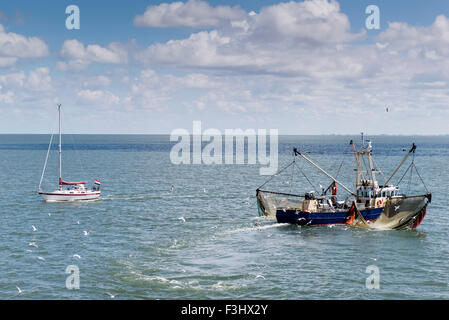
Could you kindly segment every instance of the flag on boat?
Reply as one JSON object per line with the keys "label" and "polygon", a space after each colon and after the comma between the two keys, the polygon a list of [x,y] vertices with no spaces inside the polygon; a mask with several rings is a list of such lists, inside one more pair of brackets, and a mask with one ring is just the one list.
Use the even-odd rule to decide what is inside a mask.
{"label": "flag on boat", "polygon": [[99,191],[100,190],[101,182],[99,180],[95,180],[93,187],[94,192],[95,191]]}

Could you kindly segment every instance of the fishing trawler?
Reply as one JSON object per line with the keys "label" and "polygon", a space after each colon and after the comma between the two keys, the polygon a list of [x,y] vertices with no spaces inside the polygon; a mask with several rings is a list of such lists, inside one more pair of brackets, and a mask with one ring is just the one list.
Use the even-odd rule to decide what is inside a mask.
{"label": "fishing trawler", "polygon": [[[287,223],[299,225],[321,225],[344,224],[354,227],[382,229],[394,229],[417,228],[426,214],[426,207],[431,201],[431,194],[427,189],[414,163],[415,143],[411,148],[391,175],[383,185],[379,185],[375,173],[383,173],[378,169],[374,167],[371,142],[365,147],[362,133],[362,146],[360,150],[356,149],[352,140],[350,141],[357,164],[354,187],[352,191],[306,156],[295,148],[293,149],[294,159],[284,170],[291,166],[295,166],[296,156],[300,156],[332,180],[330,186],[319,195],[314,192],[308,192],[303,195],[270,191],[261,189],[269,180],[256,190],[259,215],[270,216],[275,216],[279,223]],[[415,170],[425,187],[428,193],[419,195],[406,195],[402,193],[397,185],[389,184],[393,177],[411,154],[413,154],[413,160],[404,174],[411,170]],[[338,200],[337,185],[349,193],[352,199]],[[330,197],[325,194],[332,189]]]}
{"label": "fishing trawler", "polygon": [[80,201],[95,200],[99,198],[101,194],[100,188],[101,184],[99,180],[95,180],[92,190],[87,188],[86,187],[87,182],[84,181],[80,182],[73,182],[62,180],[62,149],[61,126],[61,104],[58,105],[59,121],[59,187],[57,190],[50,192],[45,192],[41,190],[41,187],[47,164],[48,156],[50,151],[53,138],[53,134],[51,137],[43,169],[41,178],[38,189],[38,194],[42,197],[44,201],[49,202],[74,201]]}

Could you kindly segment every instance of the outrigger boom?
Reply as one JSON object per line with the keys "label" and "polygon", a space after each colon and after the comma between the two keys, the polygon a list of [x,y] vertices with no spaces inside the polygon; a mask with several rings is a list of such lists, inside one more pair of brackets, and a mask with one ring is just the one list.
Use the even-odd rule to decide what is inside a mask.
{"label": "outrigger boom", "polygon": [[300,156],[310,163],[327,176],[332,180],[343,188],[352,195],[355,196],[357,195],[354,193],[348,188],[336,179],[315,163],[303,154],[296,149],[298,148],[294,148],[293,151],[295,155],[299,155]]}
{"label": "outrigger boom", "polygon": [[387,185],[388,183],[391,179],[396,173],[406,160],[409,156],[410,154],[415,152],[416,148],[416,145],[413,143],[412,147],[407,154],[406,154],[401,162],[398,166],[394,171],[390,177],[385,181],[384,185]]}

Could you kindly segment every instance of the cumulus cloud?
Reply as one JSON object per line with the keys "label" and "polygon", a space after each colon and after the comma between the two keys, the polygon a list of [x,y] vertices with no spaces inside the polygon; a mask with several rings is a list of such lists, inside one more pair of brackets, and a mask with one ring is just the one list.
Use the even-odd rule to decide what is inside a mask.
{"label": "cumulus cloud", "polygon": [[14,101],[14,94],[12,91],[8,90],[7,92],[3,93],[3,89],[1,85],[0,86],[0,103],[12,105]]}
{"label": "cumulus cloud", "polygon": [[80,100],[89,104],[95,105],[98,107],[105,107],[113,105],[116,105],[120,103],[120,98],[116,95],[110,91],[98,90],[93,90],[88,89],[84,90],[80,90],[77,95]]}
{"label": "cumulus cloud", "polygon": [[22,71],[3,74],[0,75],[0,101],[9,104],[13,104],[17,106],[22,105],[31,105],[35,106],[40,104],[41,101],[48,101],[53,94],[55,89],[51,77],[50,69],[46,67],[39,67],[26,72]]}
{"label": "cumulus cloud", "polygon": [[117,43],[110,43],[106,48],[96,44],[91,44],[86,46],[78,40],[74,39],[64,41],[59,55],[67,61],[58,61],[57,68],[63,71],[68,70],[81,70],[86,68],[90,63],[95,62],[109,64],[124,64],[128,62],[128,53],[124,45]]}
{"label": "cumulus cloud", "polygon": [[4,74],[0,75],[0,83],[4,85],[7,85],[13,87],[23,87],[26,77],[25,73],[22,71],[18,72],[8,74]]}
{"label": "cumulus cloud", "polygon": [[151,69],[142,69],[138,76],[129,81],[129,87],[128,94],[123,100],[127,108],[153,109],[166,109],[170,101],[174,101],[176,95],[183,90],[188,89],[192,93],[196,91],[205,91],[219,87],[220,83],[208,75],[196,73],[192,73],[181,76],[177,76],[168,74],[159,74],[155,71]]}
{"label": "cumulus cloud", "polygon": [[259,14],[250,15],[248,32],[259,41],[263,41],[278,42],[286,40],[291,41],[296,41],[304,45],[308,44],[314,46],[327,43],[338,43],[360,39],[365,36],[365,31],[354,34],[350,32],[350,25],[349,20],[345,14],[341,12],[338,2],[325,0],[313,0],[315,1],[294,2],[280,3],[262,8]]}
{"label": "cumulus cloud", "polygon": [[[230,26],[224,26],[215,30],[192,33],[189,38],[154,44],[136,55],[141,62],[150,64],[154,63],[174,65],[178,67],[214,69],[237,71],[244,73],[264,73],[309,74],[313,72],[324,74],[334,69],[341,74],[346,68],[340,63],[348,63],[347,59],[333,59],[338,55],[342,56],[342,52],[351,50],[341,45],[365,37],[365,32],[351,33],[349,21],[346,15],[340,12],[339,4],[335,1],[321,0],[311,0],[303,2],[291,2],[277,4],[261,8],[260,13],[247,14],[243,20],[232,22]],[[361,66],[351,62],[351,74],[357,74]]]}
{"label": "cumulus cloud", "polygon": [[53,90],[52,78],[51,79],[50,69],[47,67],[39,67],[32,70],[31,69],[27,75],[24,71],[0,75],[0,84],[6,87],[13,89],[24,89],[32,91],[38,91],[43,93],[49,92]]}
{"label": "cumulus cloud", "polygon": [[49,53],[48,47],[44,41],[36,37],[26,37],[22,35],[16,33],[10,32],[6,32],[5,28],[0,23],[0,67],[5,67],[13,65],[17,62],[18,58],[38,58],[43,57],[48,55]]}
{"label": "cumulus cloud", "polygon": [[379,40],[384,43],[388,44],[390,49],[397,50],[414,50],[414,52],[421,50],[429,59],[440,57],[449,57],[449,19],[444,15],[438,15],[433,24],[429,26],[425,26],[415,27],[403,22],[390,22],[387,30],[383,32],[379,35]]}
{"label": "cumulus cloud", "polygon": [[103,75],[100,75],[96,76],[89,78],[83,82],[83,86],[86,87],[106,87],[110,85],[111,83],[111,79],[108,77]]}
{"label": "cumulus cloud", "polygon": [[234,20],[240,20],[245,18],[246,12],[237,6],[233,7],[227,6],[222,6],[212,7],[207,2],[199,0],[189,0],[185,2],[164,3],[147,7],[143,15],[137,15],[134,20],[134,25],[140,27],[191,27],[195,28],[202,27],[215,27]]}
{"label": "cumulus cloud", "polygon": [[[185,39],[175,40],[154,44],[139,52],[137,59],[149,66],[168,65],[172,67],[217,76],[214,80],[220,90],[206,90],[182,102],[189,109],[203,112],[211,109],[238,114],[270,113],[278,109],[311,114],[317,119],[332,115],[349,125],[351,121],[342,119],[339,115],[346,114],[350,105],[352,116],[367,117],[381,121],[385,105],[394,106],[395,112],[413,112],[414,116],[427,116],[430,110],[442,110],[449,100],[447,93],[449,86],[449,19],[442,15],[438,16],[430,26],[414,26],[401,22],[391,22],[386,30],[367,39],[366,31],[352,32],[348,18],[340,9],[338,2],[331,0],[308,0],[310,1],[280,3],[264,7],[257,13],[253,12],[228,24],[223,24],[212,30],[195,32]],[[143,87],[135,92],[145,92]]]}
{"label": "cumulus cloud", "polygon": [[[429,26],[415,26],[402,22],[391,22],[378,36],[361,31],[352,31],[348,18],[335,0],[308,0],[267,5],[256,12],[245,13],[241,8],[212,6],[203,1],[176,2],[148,7],[144,14],[135,18],[134,25],[144,27],[172,27],[179,26],[208,29],[193,31],[187,38],[152,44],[143,48],[115,42],[107,45],[85,44],[78,40],[68,40],[64,42],[59,53],[60,60],[57,64],[58,70],[84,70],[93,63],[111,64],[104,75],[89,75],[81,71],[63,84],[57,84],[82,106],[105,108],[116,111],[166,110],[170,108],[182,112],[186,110],[197,113],[212,112],[217,119],[223,114],[240,115],[234,119],[281,119],[282,125],[289,122],[285,114],[298,116],[303,127],[317,133],[317,121],[329,117],[340,133],[354,126],[356,116],[369,129],[376,130],[384,120],[385,105],[391,106],[389,116],[403,124],[402,117],[409,112],[416,116],[427,116],[432,109],[447,114],[449,79],[449,19],[443,15],[438,16]],[[7,104],[22,100],[25,94],[34,98],[39,88],[52,88],[49,69],[37,69],[0,75],[0,101]],[[0,66],[13,64],[22,57],[0,55]],[[137,68],[123,68],[129,62],[142,62]]]}
{"label": "cumulus cloud", "polygon": [[25,87],[29,88],[28,89],[42,92],[43,91],[48,91],[52,90],[52,81],[49,68],[45,67],[41,67],[31,71],[30,72],[26,80]]}

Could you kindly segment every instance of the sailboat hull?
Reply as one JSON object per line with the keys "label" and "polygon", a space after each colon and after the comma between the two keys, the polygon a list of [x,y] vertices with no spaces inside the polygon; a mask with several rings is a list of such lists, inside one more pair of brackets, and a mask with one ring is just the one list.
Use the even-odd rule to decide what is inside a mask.
{"label": "sailboat hull", "polygon": [[53,192],[39,192],[39,194],[45,202],[63,202],[84,201],[95,200],[99,199],[101,192],[73,192],[57,191]]}

